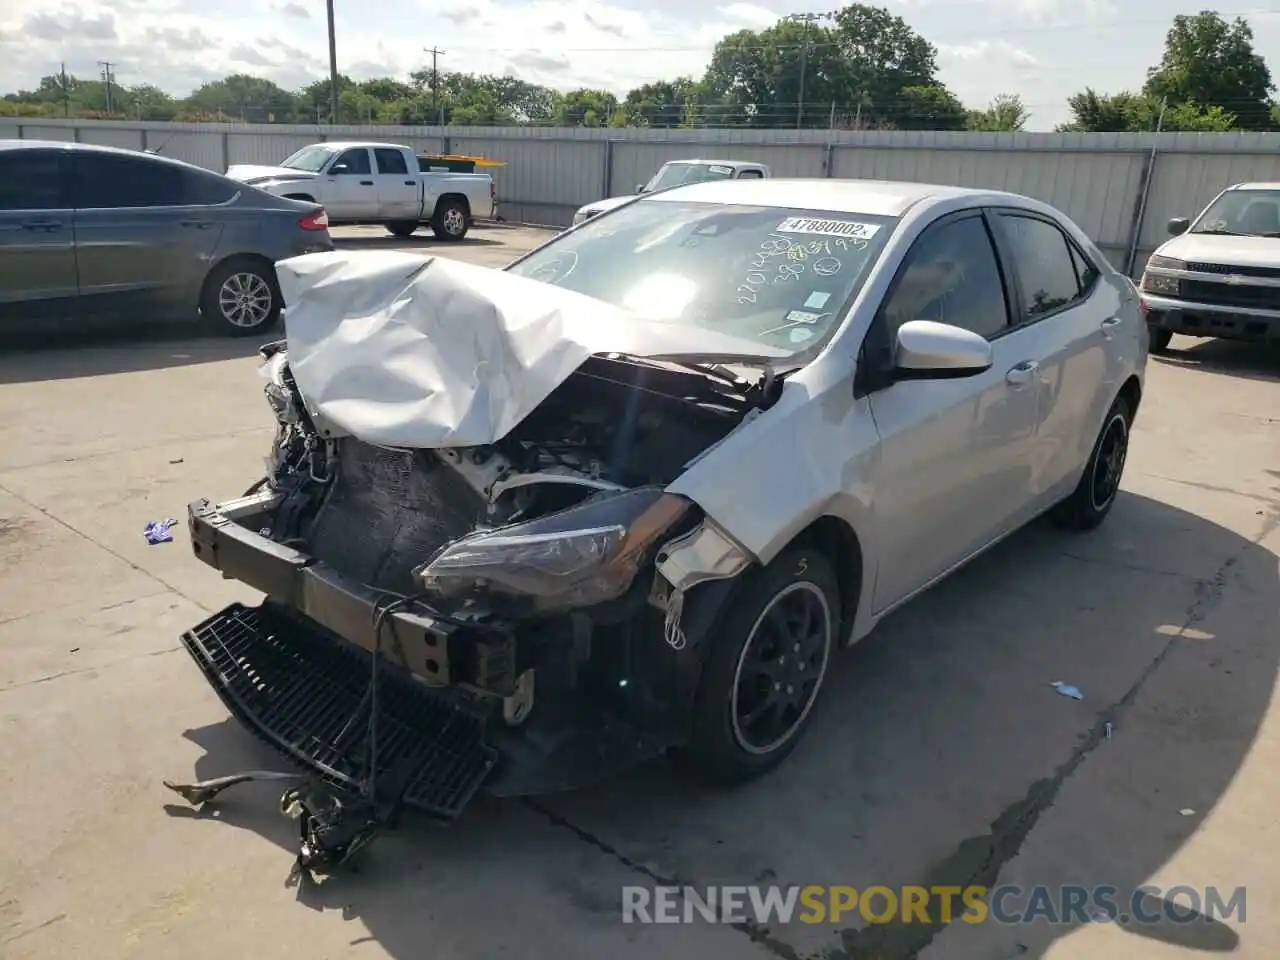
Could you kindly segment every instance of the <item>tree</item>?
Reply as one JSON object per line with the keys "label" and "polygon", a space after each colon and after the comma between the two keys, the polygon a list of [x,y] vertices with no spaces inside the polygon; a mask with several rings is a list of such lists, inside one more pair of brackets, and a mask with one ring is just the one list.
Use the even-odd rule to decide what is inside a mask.
{"label": "tree", "polygon": [[1226,132],[1239,128],[1236,116],[1218,105],[1202,106],[1193,102],[1164,105],[1163,121],[1161,115],[1162,102],[1146,95],[1127,92],[1107,96],[1087,88],[1084,92],[1071,96],[1068,101],[1074,120],[1057,128],[1063,132],[1133,132],[1154,131],[1158,126],[1165,131]]}
{"label": "tree", "polygon": [[1254,51],[1252,29],[1241,17],[1228,24],[1217,12],[1204,11],[1198,14],[1176,16],[1166,38],[1162,62],[1149,70],[1143,93],[1154,101],[1165,99],[1171,105],[1197,103],[1208,109],[1216,107],[1235,116],[1239,127],[1248,130],[1265,130],[1271,126],[1270,95],[1275,89],[1266,61]]}
{"label": "tree", "polygon": [[690,77],[680,77],[673,81],[656,81],[631,90],[622,104],[629,125],[667,128],[678,127],[684,123],[692,106],[695,114],[700,94],[699,85]]}
{"label": "tree", "polygon": [[619,105],[616,97],[607,91],[582,88],[568,92],[561,99],[556,120],[563,125],[570,126],[600,127],[608,125],[618,109]]}
{"label": "tree", "polygon": [[936,80],[936,48],[911,28],[904,19],[883,8],[854,3],[837,12],[834,39],[843,64],[839,87],[840,99],[851,104],[864,99],[872,115],[901,126],[908,110],[922,106],[930,110],[943,106],[935,94],[922,99],[918,92],[906,93],[913,88],[944,88]]}
{"label": "tree", "polygon": [[969,111],[966,126],[970,131],[993,132],[1009,132],[1022,130],[1030,115],[1018,94],[998,94],[985,109]]}
{"label": "tree", "polygon": [[[233,74],[221,80],[204,84],[187,99],[188,109],[198,114],[226,119],[237,119],[249,122],[269,122],[285,118],[292,119],[296,101],[294,96],[270,81],[244,74]],[[327,94],[328,85],[326,80],[325,89]]]}
{"label": "tree", "polygon": [[869,111],[874,119],[878,118],[892,128],[908,130],[948,130],[957,131],[965,129],[968,113],[954,94],[941,84],[928,84],[902,88],[893,103],[878,110]]}

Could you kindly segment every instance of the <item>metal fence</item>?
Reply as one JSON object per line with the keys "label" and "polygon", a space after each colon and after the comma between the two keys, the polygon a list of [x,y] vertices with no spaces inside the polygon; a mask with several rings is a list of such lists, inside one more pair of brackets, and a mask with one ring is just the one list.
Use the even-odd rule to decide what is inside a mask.
{"label": "metal fence", "polygon": [[1094,239],[1118,267],[1139,271],[1147,256],[1162,240],[1169,217],[1196,214],[1222,187],[1235,182],[1280,180],[1280,134],[1098,134],[803,131],[724,129],[669,130],[514,127],[481,128],[447,127],[280,125],[210,125],[1,118],[0,136],[105,144],[134,149],[151,149],[220,172],[235,163],[276,163],[303,145],[323,140],[385,140],[421,150],[485,155],[508,163],[493,174],[504,217],[511,220],[560,226],[568,224],[575,208],[592,200],[629,193],[667,160],[698,156],[756,161],[770,165],[775,176],[866,178],[920,181],[1012,191],[1036,197],[1065,211]]}

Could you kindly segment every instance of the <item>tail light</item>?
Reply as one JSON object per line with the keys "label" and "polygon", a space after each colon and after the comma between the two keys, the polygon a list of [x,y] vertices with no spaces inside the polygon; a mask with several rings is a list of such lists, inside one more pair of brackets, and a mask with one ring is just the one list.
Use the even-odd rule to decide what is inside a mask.
{"label": "tail light", "polygon": [[307,231],[323,231],[328,229],[329,225],[329,219],[326,211],[322,209],[297,221],[300,228]]}

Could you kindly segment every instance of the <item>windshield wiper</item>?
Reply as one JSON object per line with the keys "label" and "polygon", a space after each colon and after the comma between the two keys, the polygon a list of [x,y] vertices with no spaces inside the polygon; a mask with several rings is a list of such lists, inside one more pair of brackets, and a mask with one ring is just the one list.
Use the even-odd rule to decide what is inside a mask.
{"label": "windshield wiper", "polygon": [[1219,228],[1208,228],[1194,231],[1191,233],[1202,235],[1237,236],[1247,236],[1250,234],[1244,234]]}

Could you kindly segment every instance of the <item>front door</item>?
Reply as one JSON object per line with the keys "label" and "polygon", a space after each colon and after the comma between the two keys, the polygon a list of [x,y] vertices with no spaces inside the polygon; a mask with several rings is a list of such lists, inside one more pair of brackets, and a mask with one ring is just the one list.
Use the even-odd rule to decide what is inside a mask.
{"label": "front door", "polygon": [[0,152],[0,332],[21,326],[35,328],[69,318],[78,289],[74,242],[74,225],[67,188],[70,182],[67,150],[23,147]]}
{"label": "front door", "polygon": [[85,150],[76,152],[73,197],[75,202],[76,252],[81,299],[76,308],[81,315],[119,317],[132,321],[196,316],[198,297],[192,295],[207,274],[223,228],[221,219],[211,216],[207,206],[193,203],[184,166],[161,159]]}
{"label": "front door", "polygon": [[422,181],[416,170],[409,171],[405,152],[394,148],[380,147],[373,150],[376,170],[375,180],[378,200],[378,219],[388,221],[402,220],[415,222],[421,217]]}
{"label": "front door", "polygon": [[346,150],[336,157],[327,174],[323,196],[323,203],[332,221],[356,222],[377,219],[378,195],[368,148],[360,147]]}
{"label": "front door", "polygon": [[[1027,338],[1010,327],[1009,296],[987,223],[981,212],[974,211],[948,218],[928,228],[911,248],[868,338],[868,344],[894,344],[898,326],[909,320],[928,320],[955,325],[983,335],[993,344],[994,364],[987,372],[963,378],[896,382],[869,395],[869,405],[881,442],[879,460],[873,475],[875,527],[880,556],[873,603],[876,613],[912,594],[1008,530],[1030,493],[1026,462],[1036,423],[1038,372],[1036,355]],[[865,354],[862,363],[884,362]]]}

